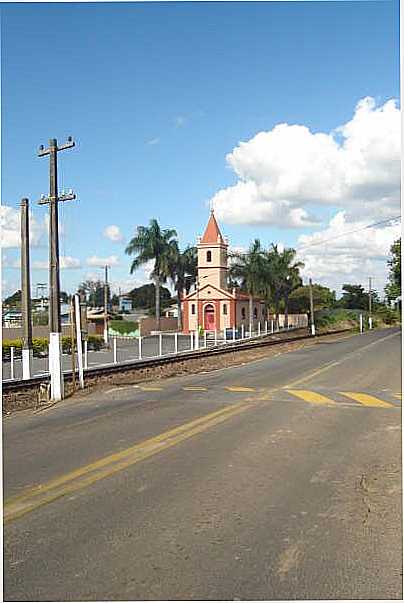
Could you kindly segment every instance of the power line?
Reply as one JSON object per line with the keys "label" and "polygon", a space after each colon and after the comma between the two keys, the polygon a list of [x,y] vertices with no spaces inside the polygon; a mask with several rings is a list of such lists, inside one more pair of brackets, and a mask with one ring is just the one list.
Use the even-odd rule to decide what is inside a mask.
{"label": "power line", "polygon": [[305,245],[296,249],[297,252],[301,251],[307,248],[320,245],[339,238],[376,226],[396,220],[401,219],[401,215],[394,217],[388,219],[373,223],[363,227],[334,236],[327,239],[323,239],[320,241]]}

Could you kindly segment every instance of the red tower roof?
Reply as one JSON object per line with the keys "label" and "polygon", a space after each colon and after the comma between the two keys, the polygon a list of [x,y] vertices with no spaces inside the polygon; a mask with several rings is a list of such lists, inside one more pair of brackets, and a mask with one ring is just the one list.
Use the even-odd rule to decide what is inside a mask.
{"label": "red tower roof", "polygon": [[224,241],[221,233],[215,218],[213,210],[212,211],[208,223],[200,243],[216,243],[218,242],[223,243]]}

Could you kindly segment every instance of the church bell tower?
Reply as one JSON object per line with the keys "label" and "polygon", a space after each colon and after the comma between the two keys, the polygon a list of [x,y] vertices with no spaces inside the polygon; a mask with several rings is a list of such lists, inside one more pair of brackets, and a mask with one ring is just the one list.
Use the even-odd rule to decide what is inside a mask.
{"label": "church bell tower", "polygon": [[197,245],[198,255],[198,271],[199,289],[209,284],[223,290],[227,290],[228,266],[228,244],[222,235],[214,215],[214,211],[212,209],[210,217],[204,233]]}

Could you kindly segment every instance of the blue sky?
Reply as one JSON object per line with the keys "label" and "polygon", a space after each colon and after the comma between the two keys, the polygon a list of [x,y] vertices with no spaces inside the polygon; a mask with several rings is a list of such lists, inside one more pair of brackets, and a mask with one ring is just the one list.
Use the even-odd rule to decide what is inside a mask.
{"label": "blue sky", "polygon": [[[209,202],[221,190],[228,189],[226,207],[218,201],[217,210],[222,228],[234,246],[247,246],[252,238],[260,237],[265,244],[279,241],[299,248],[301,235],[333,231],[332,218],[346,208],[340,203],[316,201],[315,208],[306,197],[302,205],[317,221],[290,228],[288,222],[268,217],[255,222],[234,217],[228,203],[238,204],[232,188],[241,178],[225,158],[242,142],[252,141],[259,132],[271,132],[278,123],[301,124],[314,133],[327,133],[353,119],[356,103],[367,97],[375,98],[376,108],[399,96],[399,2],[386,0],[367,2],[223,2],[2,4],[2,204],[16,209],[22,196],[29,196],[38,232],[31,258],[36,266],[47,260],[47,236],[44,227],[46,209],[33,203],[48,190],[48,160],[36,156],[37,147],[55,136],[61,143],[71,134],[78,146],[59,155],[60,187],[73,187],[79,199],[61,206],[61,254],[70,258],[72,267],[61,270],[62,288],[73,292],[84,276],[102,274],[96,260],[116,256],[110,278],[125,290],[131,283],[125,245],[137,226],[157,217],[163,227],[176,227],[182,245],[193,243],[206,224]],[[6,243],[4,252],[3,293],[15,290],[19,282],[19,271],[13,266],[19,257],[18,249]],[[358,282],[362,278],[353,265],[351,273],[319,271],[319,280],[336,287],[343,277]],[[342,225],[346,230],[375,221],[375,212],[370,210],[360,217],[354,212]],[[102,234],[109,225],[118,225],[123,240],[114,242]],[[47,270],[34,268],[31,282],[46,282]],[[383,280],[381,257],[366,267]],[[391,198],[382,217],[399,214]],[[383,239],[379,257],[393,235],[390,230]],[[147,277],[143,270],[134,276],[139,283]],[[295,203],[296,195],[293,190],[285,203]],[[243,169],[252,162],[251,155],[243,158]],[[307,262],[315,276],[315,257]],[[280,198],[275,196],[268,201],[276,204]],[[341,250],[330,250],[336,259]]]}

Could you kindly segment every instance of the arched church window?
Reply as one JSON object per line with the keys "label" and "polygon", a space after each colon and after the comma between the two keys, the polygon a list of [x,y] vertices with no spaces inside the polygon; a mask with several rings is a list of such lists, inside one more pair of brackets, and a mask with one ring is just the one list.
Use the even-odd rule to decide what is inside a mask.
{"label": "arched church window", "polygon": [[246,311],[244,307],[243,306],[241,310],[241,314],[243,321],[246,317]]}
{"label": "arched church window", "polygon": [[258,313],[257,312],[257,308],[255,306],[254,311],[254,317],[256,320]]}
{"label": "arched church window", "polygon": [[195,312],[195,304],[192,304],[191,307],[191,314],[193,314],[194,316]]}
{"label": "arched church window", "polygon": [[227,315],[227,304],[223,304],[223,315]]}
{"label": "arched church window", "polygon": [[211,262],[212,260],[212,254],[211,250],[208,250],[206,256],[206,260],[207,262]]}

